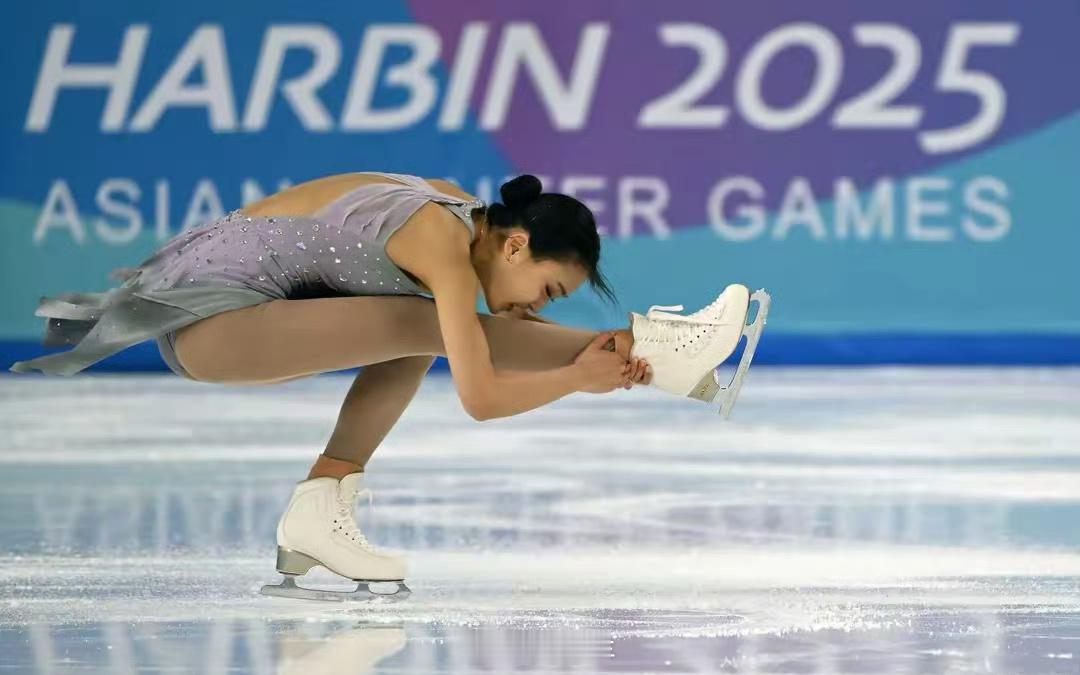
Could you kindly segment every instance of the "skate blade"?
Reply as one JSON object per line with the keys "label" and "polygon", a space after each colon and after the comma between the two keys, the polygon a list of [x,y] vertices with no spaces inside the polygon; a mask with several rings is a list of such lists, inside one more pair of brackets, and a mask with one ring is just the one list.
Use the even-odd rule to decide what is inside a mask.
{"label": "skate blade", "polygon": [[750,296],[748,304],[758,301],[757,313],[752,323],[745,325],[739,339],[745,335],[747,340],[737,369],[726,386],[722,384],[717,369],[709,371],[695,387],[689,396],[696,399],[713,403],[722,398],[719,405],[719,414],[727,420],[740,391],[746,373],[751,363],[762,331],[765,325],[771,298],[764,289],[759,289]]}
{"label": "skate blade", "polygon": [[[269,596],[321,601],[340,602],[371,601],[379,598],[395,602],[404,600],[411,594],[411,590],[401,581],[358,581],[357,589],[350,591],[337,591],[318,589],[310,589],[298,586],[292,576],[285,576],[280,584],[266,584],[260,590],[261,594]],[[396,584],[396,590],[391,593],[374,592],[369,587],[374,584]]]}

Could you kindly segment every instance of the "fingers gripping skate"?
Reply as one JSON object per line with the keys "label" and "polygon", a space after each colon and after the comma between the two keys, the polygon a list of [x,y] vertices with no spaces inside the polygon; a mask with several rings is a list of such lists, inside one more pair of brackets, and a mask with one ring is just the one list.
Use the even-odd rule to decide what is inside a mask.
{"label": "fingers gripping skate", "polygon": [[[404,580],[370,580],[354,579],[358,584],[354,591],[339,591],[303,588],[295,583],[295,577],[305,574],[313,567],[323,565],[320,561],[294,550],[279,547],[277,557],[277,569],[283,576],[281,583],[264,585],[260,591],[263,595],[282,597],[328,601],[370,600],[377,598],[398,601],[403,600],[411,594],[411,590],[405,585]],[[374,584],[393,584],[395,588],[394,592],[380,592],[370,588]],[[340,574],[331,569],[336,574]]]}
{"label": "fingers gripping skate", "polygon": [[771,297],[764,289],[759,289],[750,296],[748,305],[757,300],[758,308],[753,322],[744,326],[742,333],[747,339],[739,365],[727,385],[722,384],[717,370],[713,369],[705,374],[689,395],[692,398],[712,403],[719,399],[719,414],[727,420],[738,396],[744,378],[753,358],[761,333],[765,325]]}

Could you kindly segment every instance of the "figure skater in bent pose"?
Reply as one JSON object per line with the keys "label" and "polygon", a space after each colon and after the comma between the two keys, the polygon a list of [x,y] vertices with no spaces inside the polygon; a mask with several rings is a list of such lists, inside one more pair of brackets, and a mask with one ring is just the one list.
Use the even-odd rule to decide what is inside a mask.
{"label": "figure skater in bent pose", "polygon": [[[287,576],[284,585],[264,588],[269,594],[326,596],[294,586],[291,579],[316,565],[361,582],[356,594],[370,594],[367,582],[396,581],[405,594],[406,563],[401,555],[370,545],[352,516],[365,464],[407,407],[437,354],[447,357],[456,391],[464,410],[477,421],[524,413],[574,392],[602,393],[647,383],[678,395],[711,401],[719,389],[712,370],[731,354],[744,331],[749,299],[746,286],[732,284],[710,305],[687,317],[661,310],[683,308],[654,306],[646,316],[631,312],[629,326],[600,332],[561,326],[536,315],[547,303],[566,297],[585,282],[611,300],[615,297],[598,268],[600,242],[592,212],[572,196],[543,192],[538,178],[523,174],[500,187],[501,202],[487,204],[446,181],[396,173],[362,172],[328,176],[300,184],[173,237],[138,267],[118,270],[125,284],[107,293],[71,293],[43,299],[36,314],[50,318],[44,344],[77,344],[73,350],[13,364],[11,370],[70,375],[116,351],[147,338],[155,338],[167,365],[180,376],[206,383],[275,383],[335,370],[362,367],[348,391],[327,446],[295,489],[277,528],[278,570]],[[477,293],[481,293],[492,315],[476,313]]]}

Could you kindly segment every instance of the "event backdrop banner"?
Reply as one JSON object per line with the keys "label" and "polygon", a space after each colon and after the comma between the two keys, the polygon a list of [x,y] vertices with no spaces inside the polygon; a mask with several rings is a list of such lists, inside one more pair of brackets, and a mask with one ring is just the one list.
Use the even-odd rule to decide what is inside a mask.
{"label": "event backdrop banner", "polygon": [[546,190],[574,194],[593,209],[603,235],[601,267],[614,284],[622,306],[609,308],[584,287],[544,312],[553,319],[587,327],[615,326],[652,304],[681,304],[693,312],[733,281],[772,292],[773,309],[759,353],[762,362],[1080,362],[1080,218],[1076,204],[1080,181],[1080,4],[1074,0],[874,3],[563,0],[544,2],[397,0],[382,2],[53,1],[12,5],[1,50],[8,85],[0,107],[0,241],[3,270],[0,319],[6,362],[40,352],[45,319],[33,315],[39,297],[72,291],[103,291],[119,283],[106,275],[112,268],[136,264],[177,233],[285,186],[332,173],[377,170],[446,178],[491,201],[506,178],[525,172],[541,176]]}

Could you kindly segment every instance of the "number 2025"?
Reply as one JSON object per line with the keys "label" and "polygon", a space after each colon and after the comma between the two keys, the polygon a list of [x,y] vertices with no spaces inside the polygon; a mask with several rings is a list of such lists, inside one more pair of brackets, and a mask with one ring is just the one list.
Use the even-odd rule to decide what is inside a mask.
{"label": "number 2025", "polygon": [[[742,116],[755,127],[771,131],[783,131],[797,128],[817,116],[833,99],[842,77],[843,51],[840,41],[827,29],[814,23],[791,23],[769,32],[749,49],[735,78],[735,103]],[[995,77],[967,66],[968,53],[975,47],[1014,45],[1019,35],[1019,26],[1014,23],[979,23],[952,24],[934,84],[940,92],[968,94],[977,98],[979,109],[970,119],[949,128],[919,131],[918,142],[925,153],[935,154],[964,150],[992,136],[1003,121],[1007,92]],[[830,121],[834,128],[887,129],[917,128],[923,116],[921,105],[898,105],[893,102],[914,79],[922,56],[919,38],[904,26],[888,23],[860,23],[853,26],[853,37],[860,46],[885,48],[893,57],[885,74],[867,90],[838,105]],[[722,76],[728,58],[727,42],[717,30],[698,23],[665,23],[658,28],[663,45],[694,48],[698,55],[698,65],[687,79],[670,92],[644,105],[637,119],[642,128],[719,128],[725,124],[731,111],[727,106],[697,104],[698,100],[712,89]],[[763,99],[761,87],[767,67],[778,54],[789,47],[809,48],[817,65],[807,91],[796,103],[783,108],[770,106]]]}

